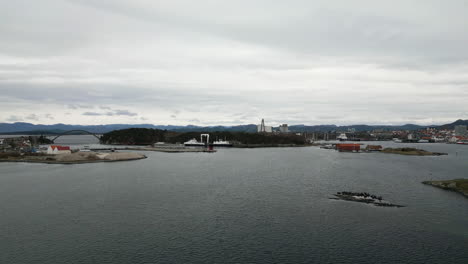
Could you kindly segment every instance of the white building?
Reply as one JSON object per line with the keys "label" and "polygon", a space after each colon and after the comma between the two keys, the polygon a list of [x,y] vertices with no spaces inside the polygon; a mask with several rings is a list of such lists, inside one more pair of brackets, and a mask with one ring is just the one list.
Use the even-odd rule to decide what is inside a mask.
{"label": "white building", "polygon": [[283,124],[279,126],[279,131],[282,133],[288,133],[289,131],[288,126],[287,124]]}
{"label": "white building", "polygon": [[263,131],[261,125],[257,125],[257,132],[261,133],[260,132],[272,133],[272,126],[264,126],[264,130]]}
{"label": "white building", "polygon": [[69,146],[64,146],[52,145],[50,146],[49,146],[47,150],[47,154],[70,154],[71,152],[71,150]]}

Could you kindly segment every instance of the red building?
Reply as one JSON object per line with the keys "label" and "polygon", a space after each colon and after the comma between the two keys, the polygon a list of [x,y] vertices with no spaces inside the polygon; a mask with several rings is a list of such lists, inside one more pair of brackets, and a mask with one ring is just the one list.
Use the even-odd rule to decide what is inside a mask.
{"label": "red building", "polygon": [[336,149],[339,151],[356,152],[360,151],[361,145],[359,144],[352,144],[346,143],[348,144],[336,144]]}

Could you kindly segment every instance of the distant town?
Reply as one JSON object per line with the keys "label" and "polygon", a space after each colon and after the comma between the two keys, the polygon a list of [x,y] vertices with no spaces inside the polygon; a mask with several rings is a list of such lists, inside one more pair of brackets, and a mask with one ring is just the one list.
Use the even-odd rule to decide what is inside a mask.
{"label": "distant town", "polygon": [[[282,144],[299,145],[310,144],[320,141],[392,141],[400,143],[437,143],[468,144],[468,133],[467,126],[468,120],[458,120],[454,123],[435,127],[433,126],[411,130],[407,129],[399,129],[391,130],[387,128],[375,128],[371,130],[363,131],[361,126],[348,126],[345,130],[340,129],[325,131],[298,131],[297,126],[290,127],[285,123],[277,127],[269,126],[263,118],[259,124],[255,125],[256,130],[249,132],[227,131],[223,129],[216,131],[208,129],[207,134],[211,130],[212,140],[207,139],[198,141],[196,139],[200,134],[195,133],[199,130],[196,126],[192,131],[177,132],[168,130],[151,129],[147,131],[162,131],[146,135],[144,139],[134,137],[135,130],[112,130],[116,131],[122,131],[118,137],[112,137],[110,132],[97,136],[94,131],[76,130],[67,131],[55,130],[11,131],[10,134],[23,133],[21,136],[0,136],[0,152],[42,152],[50,154],[62,153],[71,151],[68,146],[53,146],[53,139],[65,134],[91,134],[100,139],[101,143],[140,145],[151,145],[167,143],[174,144],[214,144],[223,145],[249,146],[266,145],[273,146]],[[261,136],[254,136],[254,133]]]}

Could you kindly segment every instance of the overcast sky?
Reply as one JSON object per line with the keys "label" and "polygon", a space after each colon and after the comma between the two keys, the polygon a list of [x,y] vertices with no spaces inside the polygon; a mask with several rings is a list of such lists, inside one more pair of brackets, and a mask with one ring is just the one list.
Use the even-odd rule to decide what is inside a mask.
{"label": "overcast sky", "polygon": [[264,117],[267,125],[290,124],[440,124],[468,118],[468,0],[377,1],[245,0],[226,1],[212,0],[165,0],[27,0],[3,1],[0,5],[0,122],[13,122],[85,124],[138,123],[185,125],[229,125],[257,123]]}

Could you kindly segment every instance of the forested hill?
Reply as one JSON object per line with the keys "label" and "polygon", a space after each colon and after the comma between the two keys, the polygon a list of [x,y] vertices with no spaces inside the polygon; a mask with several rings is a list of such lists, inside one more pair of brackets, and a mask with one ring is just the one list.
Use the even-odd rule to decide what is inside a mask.
{"label": "forested hill", "polygon": [[104,134],[101,138],[101,143],[110,144],[138,145],[147,145],[162,141],[165,141],[165,136],[168,131],[156,129],[140,128],[128,128],[130,129],[116,130]]}
{"label": "forested hill", "polygon": [[[164,130],[140,128],[130,128],[132,129],[117,130],[106,133],[101,137],[101,142],[105,144],[141,145],[150,145],[158,142],[177,143],[182,143],[193,138],[200,139],[200,132],[176,132]],[[304,145],[306,141],[304,137],[291,134],[265,134],[241,132],[209,132],[210,136],[210,143],[217,139],[226,139],[234,143],[249,144],[287,144]]]}

